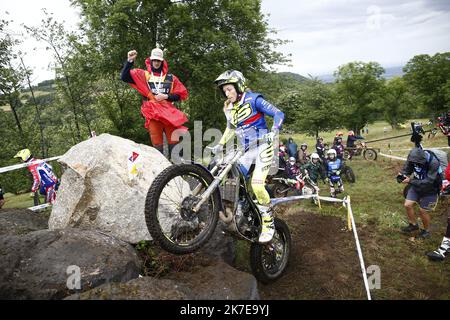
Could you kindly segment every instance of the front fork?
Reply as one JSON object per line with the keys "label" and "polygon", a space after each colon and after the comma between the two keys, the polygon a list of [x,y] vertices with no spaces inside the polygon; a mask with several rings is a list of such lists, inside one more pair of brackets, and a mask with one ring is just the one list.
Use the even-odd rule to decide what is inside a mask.
{"label": "front fork", "polygon": [[[214,177],[214,180],[211,184],[205,191],[202,195],[198,203],[193,207],[192,211],[194,212],[198,212],[202,206],[212,194],[214,192],[221,182],[227,175],[232,168],[234,164],[242,155],[242,151],[238,151],[236,154],[223,170],[218,176]],[[196,189],[200,187],[196,187]]]}

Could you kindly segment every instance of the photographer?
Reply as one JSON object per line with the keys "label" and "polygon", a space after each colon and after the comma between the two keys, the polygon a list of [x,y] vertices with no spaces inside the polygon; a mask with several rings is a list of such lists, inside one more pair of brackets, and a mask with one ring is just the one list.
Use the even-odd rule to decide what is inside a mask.
{"label": "photographer", "polygon": [[[415,203],[419,204],[419,214],[423,224],[423,228],[415,238],[418,239],[430,238],[429,228],[430,222],[430,216],[428,212],[434,210],[438,200],[438,196],[441,184],[440,165],[439,159],[431,152],[415,147],[410,152],[402,171],[397,177],[398,182],[410,185],[404,204],[409,221],[409,225],[401,229],[403,233],[410,233],[419,230],[414,208]],[[409,177],[413,174],[412,178]]]}

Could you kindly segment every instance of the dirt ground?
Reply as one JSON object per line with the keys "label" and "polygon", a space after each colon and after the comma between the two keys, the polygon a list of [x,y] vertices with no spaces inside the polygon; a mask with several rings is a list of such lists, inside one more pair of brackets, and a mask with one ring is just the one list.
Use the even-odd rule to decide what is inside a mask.
{"label": "dirt ground", "polygon": [[[291,230],[293,247],[290,263],[284,276],[274,283],[269,285],[260,284],[259,288],[262,299],[367,299],[355,243],[352,232],[346,230],[346,221],[337,217],[304,212],[299,208],[290,208],[280,217],[286,220]],[[379,231],[373,226],[357,226],[358,234],[364,256],[366,268],[371,265],[379,265],[381,273],[381,290],[371,290],[372,299],[450,299],[450,275],[447,260],[443,263],[430,262],[424,254],[428,249],[437,247],[437,242],[430,239],[428,243],[422,243],[414,242],[406,236],[399,236],[397,230],[392,230],[392,234]],[[443,225],[446,221],[446,215],[443,211],[436,224]],[[436,235],[436,239],[443,237]]]}
{"label": "dirt ground", "polygon": [[297,210],[288,210],[288,213],[281,216],[288,224],[291,230],[292,244],[292,251],[290,263],[284,276],[273,284],[259,286],[261,298],[264,299],[363,299],[365,294],[358,260],[354,247],[354,243],[351,234],[345,231],[345,222],[333,216],[322,216]]}

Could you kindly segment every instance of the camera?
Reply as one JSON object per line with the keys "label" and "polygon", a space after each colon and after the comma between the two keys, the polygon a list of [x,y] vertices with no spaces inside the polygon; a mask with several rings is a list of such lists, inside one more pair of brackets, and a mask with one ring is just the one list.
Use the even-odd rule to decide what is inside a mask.
{"label": "camera", "polygon": [[401,182],[407,178],[408,177],[403,174],[398,174],[396,177],[396,179],[398,183],[403,183]]}

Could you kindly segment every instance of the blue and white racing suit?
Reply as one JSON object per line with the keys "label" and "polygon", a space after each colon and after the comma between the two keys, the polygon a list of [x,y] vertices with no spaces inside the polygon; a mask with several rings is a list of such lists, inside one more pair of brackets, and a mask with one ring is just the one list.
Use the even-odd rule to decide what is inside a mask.
{"label": "blue and white racing suit", "polygon": [[[272,131],[277,131],[280,129],[284,119],[284,113],[263,98],[261,94],[250,92],[244,92],[238,102],[229,104],[224,107],[224,111],[227,121],[227,127],[219,144],[225,145],[235,134],[237,136],[240,143],[245,146],[252,146],[254,142],[261,138],[268,133],[267,125],[265,119],[265,114],[274,118]],[[274,154],[274,147],[272,143],[263,142],[254,147],[250,148],[239,160],[240,168],[247,178],[249,177],[251,164],[255,164],[254,170],[251,179],[251,186],[259,204],[267,206],[270,202],[270,197],[265,187],[265,181],[273,160]]]}
{"label": "blue and white racing suit", "polygon": [[342,160],[338,158],[336,158],[332,160],[329,159],[327,163],[327,176],[329,180],[330,190],[331,196],[334,197],[335,195],[335,185],[336,183],[338,187],[340,192],[344,191],[342,180],[340,176],[340,172],[342,169]]}

